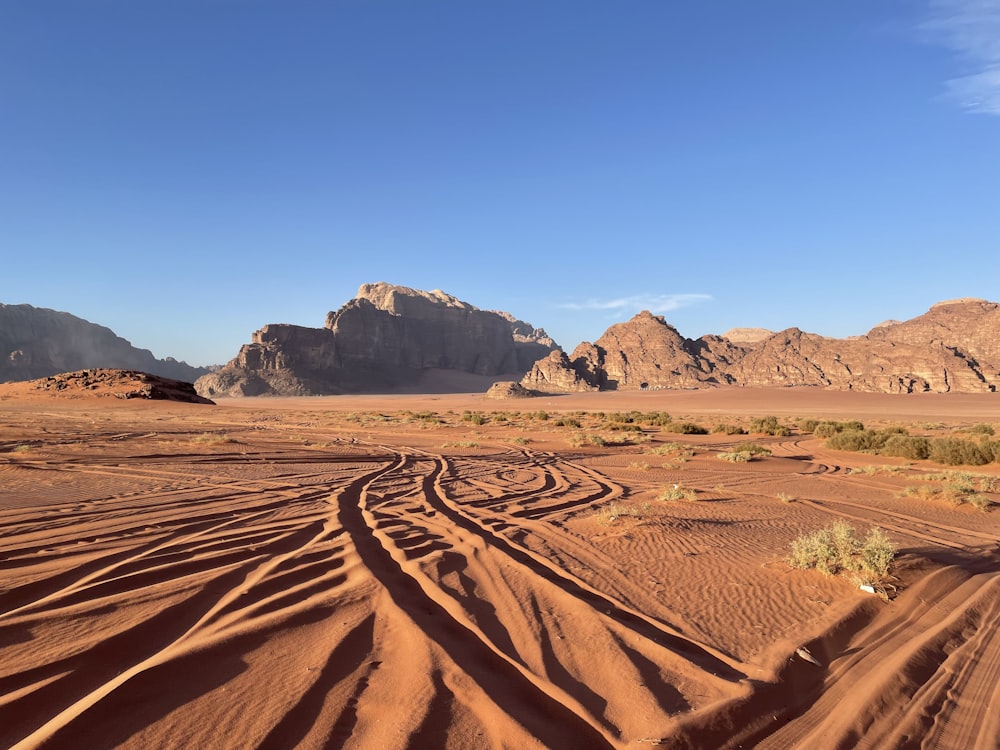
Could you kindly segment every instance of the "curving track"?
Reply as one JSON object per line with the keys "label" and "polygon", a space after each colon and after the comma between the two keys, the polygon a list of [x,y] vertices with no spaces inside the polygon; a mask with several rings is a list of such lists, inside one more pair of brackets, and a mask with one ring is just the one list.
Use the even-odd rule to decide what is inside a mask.
{"label": "curving track", "polygon": [[[1000,673],[1000,580],[989,553],[978,571],[953,565],[929,576],[885,610],[866,602],[839,632],[810,641],[826,668],[782,658],[772,661],[735,658],[666,606],[638,606],[613,558],[568,527],[568,521],[635,489],[582,460],[568,460],[555,453],[499,446],[462,455],[377,442],[304,447],[280,440],[252,440],[184,453],[159,449],[155,432],[107,430],[100,451],[51,443],[43,454],[4,455],[0,521],[0,747],[106,747],[607,748],[637,746],[888,747],[996,747]],[[876,513],[883,525],[924,543],[963,550],[1000,541],[992,534],[885,510]],[[761,470],[703,469],[703,483],[743,491],[766,479]],[[804,499],[800,511],[872,518],[872,509],[841,498]],[[831,469],[816,461],[799,461],[794,472],[785,465],[776,481],[823,481]],[[703,551],[678,538],[679,558]],[[700,522],[692,516],[669,528],[682,530]],[[887,712],[902,701],[908,706],[902,717]]]}

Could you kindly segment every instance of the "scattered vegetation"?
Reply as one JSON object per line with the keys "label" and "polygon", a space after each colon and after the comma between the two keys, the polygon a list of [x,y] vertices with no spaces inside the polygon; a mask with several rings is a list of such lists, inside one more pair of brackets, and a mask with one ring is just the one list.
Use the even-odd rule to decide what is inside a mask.
{"label": "scattered vegetation", "polygon": [[789,436],[791,432],[790,428],[781,424],[775,416],[768,416],[761,418],[755,418],[751,420],[749,432],[765,434],[773,436]]}
{"label": "scattered vegetation", "polygon": [[719,423],[712,428],[713,433],[731,435],[740,435],[747,434],[747,430],[740,425],[727,423]]}
{"label": "scattered vegetation", "polygon": [[466,440],[464,441],[456,441],[446,442],[442,444],[442,448],[452,448],[456,447],[461,448],[479,448],[479,443],[472,440]]}
{"label": "scattered vegetation", "polygon": [[233,438],[224,433],[203,433],[193,438],[193,442],[201,444],[210,445],[224,444],[236,442]]}
{"label": "scattered vegetation", "polygon": [[895,426],[880,430],[866,429],[858,422],[841,423],[823,422],[816,427],[814,434],[826,438],[826,446],[833,449],[900,457],[912,460],[927,460],[947,465],[981,465],[1000,461],[1000,441],[991,441],[987,432],[983,431],[978,439],[953,437],[930,438],[922,436],[911,436],[905,428]]}
{"label": "scattered vegetation", "polygon": [[716,455],[718,459],[735,463],[748,462],[752,461],[752,453],[741,451],[731,451],[729,452],[723,452]]}
{"label": "scattered vegetation", "polygon": [[900,492],[900,497],[916,497],[927,500],[943,500],[955,505],[969,504],[985,513],[992,509],[993,502],[985,493],[993,493],[998,491],[998,479],[993,476],[968,472],[949,471],[932,474],[927,474],[919,478],[927,482],[942,482],[938,487],[929,484],[908,486]]}
{"label": "scattered vegetation", "polygon": [[673,485],[672,487],[664,488],[657,497],[657,500],[664,501],[692,501],[697,500],[697,491],[692,488],[687,488],[678,483]]}
{"label": "scattered vegetation", "polygon": [[872,476],[882,474],[897,474],[911,467],[907,465],[898,465],[885,464],[881,465],[869,465],[851,468],[848,473],[851,474],[862,474]]}
{"label": "scattered vegetation", "polygon": [[624,503],[619,501],[614,501],[600,509],[595,515],[601,521],[607,524],[612,524],[622,517],[637,518],[643,518],[649,513],[650,509],[649,503],[644,503],[638,506]]}
{"label": "scattered vegetation", "polygon": [[800,536],[791,543],[791,554],[788,561],[793,568],[804,569],[815,569],[831,576],[842,571],[856,574],[859,580],[870,585],[879,584],[887,578],[895,557],[896,547],[879,527],[872,527],[863,539],[859,538],[853,526],[843,521],[837,521],[830,526]]}
{"label": "scattered vegetation", "polygon": [[663,425],[663,429],[668,432],[679,434],[700,435],[708,434],[708,429],[702,426],[692,422],[672,422]]}

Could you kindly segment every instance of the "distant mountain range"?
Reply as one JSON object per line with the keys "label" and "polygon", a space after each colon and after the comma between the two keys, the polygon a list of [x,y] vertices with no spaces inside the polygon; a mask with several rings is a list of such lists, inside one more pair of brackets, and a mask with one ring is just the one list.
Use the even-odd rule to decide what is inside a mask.
{"label": "distant mountain range", "polygon": [[0,382],[26,381],[62,373],[94,368],[117,368],[140,371],[170,379],[192,382],[209,372],[208,368],[194,367],[171,358],[158,359],[148,350],[136,348],[128,341],[115,334],[112,330],[66,313],[24,304],[18,305],[0,304]]}
{"label": "distant mountain range", "polygon": [[702,388],[721,386],[817,386],[830,389],[893,393],[946,392],[995,392],[1000,384],[1000,304],[979,299],[952,300],[934,305],[928,312],[909,321],[888,321],[862,335],[838,340],[791,328],[780,332],[743,328],[687,340],[662,318],[645,311],[567,354],[543,331],[504,312],[484,311],[443,292],[426,292],[380,282],[362,285],[356,297],[328,315],[322,329],[271,323],[256,331],[232,361],[220,368],[196,368],[169,358],[160,360],[105,328],[65,313],[23,305],[0,305],[0,382],[34,379],[89,368],[125,368],[194,383],[201,396],[309,395],[403,391],[484,390],[494,380],[514,380],[529,390],[553,393],[575,391]]}
{"label": "distant mountain range", "polygon": [[819,386],[830,389],[893,393],[940,392],[995,392],[1000,384],[1000,305],[980,299],[966,299],[937,303],[925,314],[905,322],[890,321],[875,327],[866,335],[843,339],[829,338],[792,328],[775,333],[757,329],[736,329],[728,336],[708,335],[695,340],[684,338],[661,317],[643,311],[627,322],[612,326],[594,343],[583,342],[569,355],[557,351],[536,363],[520,383],[526,388],[548,392],[674,388],[700,388],[724,385],[743,386]]}

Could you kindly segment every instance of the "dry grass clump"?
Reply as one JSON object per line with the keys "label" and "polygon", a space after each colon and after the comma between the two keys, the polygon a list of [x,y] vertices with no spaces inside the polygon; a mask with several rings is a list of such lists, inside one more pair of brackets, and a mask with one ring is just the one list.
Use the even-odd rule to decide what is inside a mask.
{"label": "dry grass clump", "polygon": [[697,490],[685,487],[678,483],[670,487],[664,488],[657,496],[657,500],[664,501],[693,501],[697,500]]}
{"label": "dry grass clump", "polygon": [[944,500],[956,505],[969,504],[981,511],[986,512],[992,510],[993,502],[985,493],[995,493],[998,489],[998,480],[995,476],[955,471],[949,471],[931,474],[927,474],[920,478],[928,482],[941,482],[941,486],[923,485],[909,485],[900,492],[899,497],[916,497],[927,500]]}
{"label": "dry grass clump", "polygon": [[233,438],[224,433],[203,433],[196,436],[191,441],[195,443],[207,445],[214,445],[232,443],[237,442]]}
{"label": "dry grass clump", "polygon": [[815,569],[831,576],[843,571],[854,574],[859,581],[871,585],[881,584],[888,576],[895,557],[896,547],[879,527],[872,527],[863,539],[859,538],[854,527],[843,521],[836,521],[832,525],[798,537],[791,544],[791,554],[788,560],[791,567],[799,569]]}
{"label": "dry grass clump", "polygon": [[734,462],[748,462],[753,460],[758,457],[762,457],[772,455],[770,450],[756,443],[744,441],[738,444],[730,451],[718,454],[718,459]]}
{"label": "dry grass clump", "polygon": [[643,518],[647,516],[650,510],[650,503],[644,503],[638,506],[628,504],[618,501],[614,501],[600,509],[595,515],[598,520],[609,525],[624,517],[629,518]]}
{"label": "dry grass clump", "polygon": [[735,463],[748,462],[752,460],[752,453],[741,451],[731,451],[729,452],[724,452],[717,454],[717,459]]}
{"label": "dry grass clump", "polygon": [[882,474],[895,474],[900,473],[910,468],[910,465],[866,465],[868,466],[855,467],[849,470],[848,474],[862,474],[872,476]]}
{"label": "dry grass clump", "polygon": [[760,418],[753,418],[750,423],[749,432],[765,434],[773,436],[789,436],[791,432],[790,428],[780,423],[777,417],[771,416]]}

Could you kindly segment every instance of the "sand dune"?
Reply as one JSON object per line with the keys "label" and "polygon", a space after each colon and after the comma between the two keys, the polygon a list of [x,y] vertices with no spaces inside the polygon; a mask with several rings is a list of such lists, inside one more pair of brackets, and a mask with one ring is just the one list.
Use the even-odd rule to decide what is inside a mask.
{"label": "sand dune", "polygon": [[[456,395],[222,401],[216,408],[169,404],[0,401],[0,746],[16,748],[329,748],[903,747],[992,748],[1000,746],[1000,535],[995,513],[898,494],[902,488],[943,469],[921,461],[892,472],[851,473],[854,467],[903,461],[827,450],[812,434],[751,438],[773,451],[767,459],[735,465],[715,458],[741,436],[670,434],[649,427],[646,438],[621,445],[572,444],[573,429],[529,417],[526,411],[661,409],[708,422],[769,414],[935,422],[928,430],[1000,420],[996,398],[918,399],[824,392],[723,392],[712,394],[597,394],[503,403]],[[785,561],[792,538],[837,519],[885,529],[901,549],[890,601],[863,593],[848,578],[790,569]],[[697,491],[697,501],[657,501],[661,489],[677,484]],[[478,425],[462,417],[466,411],[507,412]],[[633,511],[609,522],[608,507]],[[974,471],[1000,475],[996,464]],[[804,647],[818,665],[796,655]]]}

